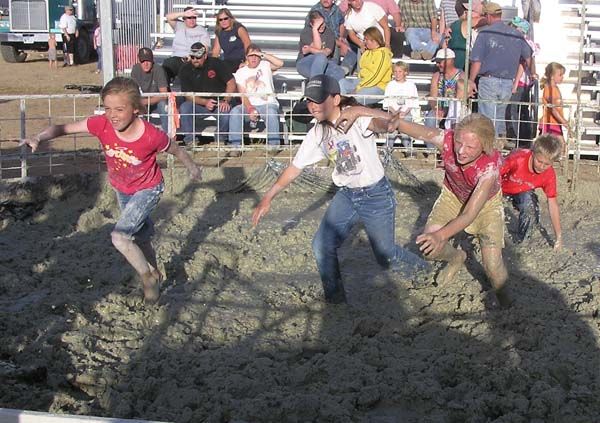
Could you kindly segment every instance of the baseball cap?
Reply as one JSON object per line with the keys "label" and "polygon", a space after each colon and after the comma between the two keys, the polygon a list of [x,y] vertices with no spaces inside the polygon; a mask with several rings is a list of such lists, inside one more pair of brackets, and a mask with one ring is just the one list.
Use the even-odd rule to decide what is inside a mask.
{"label": "baseball cap", "polygon": [[456,57],[454,52],[453,50],[449,48],[444,48],[446,49],[439,49],[436,54],[433,60],[436,61],[440,61],[448,59],[453,59]]}
{"label": "baseball cap", "polygon": [[512,25],[518,30],[524,34],[528,33],[530,29],[530,25],[528,21],[518,16],[515,16],[511,22]]}
{"label": "baseball cap", "polygon": [[340,87],[338,81],[327,75],[321,74],[311,77],[308,81],[304,93],[305,98],[319,104],[324,102],[329,95],[340,94]]}
{"label": "baseball cap", "polygon": [[197,42],[193,44],[192,43],[191,49],[189,55],[193,57],[200,57],[204,56],[205,53],[206,55],[206,48],[201,42]]}
{"label": "baseball cap", "polygon": [[144,47],[139,49],[138,54],[138,58],[140,62],[148,61],[153,62],[154,62],[153,53],[151,49],[146,47]]}
{"label": "baseball cap", "polygon": [[502,7],[498,4],[494,2],[488,2],[484,4],[483,9],[483,14],[495,15],[499,15],[502,14]]}
{"label": "baseball cap", "polygon": [[68,5],[63,9],[68,10],[74,11],[74,7],[70,5]]}

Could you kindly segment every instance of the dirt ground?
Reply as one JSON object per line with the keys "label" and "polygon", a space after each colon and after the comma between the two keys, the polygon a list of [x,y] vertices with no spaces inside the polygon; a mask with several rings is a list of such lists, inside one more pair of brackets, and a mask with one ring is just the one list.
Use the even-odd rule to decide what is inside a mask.
{"label": "dirt ground", "polygon": [[[555,422],[592,422],[600,415],[600,270],[598,266],[599,192],[597,183],[582,182],[580,193],[560,196],[566,249],[555,254],[541,232],[524,245],[514,245],[508,235],[505,257],[516,302],[510,310],[486,309],[485,292],[489,288],[480,268],[477,248],[470,250],[468,265],[451,285],[440,287],[429,277],[412,282],[403,275],[379,270],[362,229],[340,251],[349,305],[326,306],[309,244],[331,195],[298,187],[281,194],[257,231],[252,229],[248,218],[260,194],[251,190],[229,193],[252,169],[209,169],[203,182],[190,183],[184,173],[165,171],[167,188],[155,214],[157,254],[168,276],[159,305],[145,307],[134,275],[110,243],[110,232],[118,213],[114,194],[101,176],[84,176],[46,179],[35,184],[3,186],[1,199],[0,254],[0,407],[182,422]],[[414,249],[414,241],[439,191],[440,171],[420,170],[418,190],[391,175],[398,199],[397,242]],[[542,206],[542,225],[550,229],[547,213]],[[507,207],[508,227],[515,227],[511,209]]]}

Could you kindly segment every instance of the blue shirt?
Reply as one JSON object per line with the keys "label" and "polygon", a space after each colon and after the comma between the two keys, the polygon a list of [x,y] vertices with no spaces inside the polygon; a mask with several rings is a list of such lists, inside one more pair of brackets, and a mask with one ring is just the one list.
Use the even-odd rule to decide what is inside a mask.
{"label": "blue shirt", "polygon": [[[340,37],[340,27],[344,22],[344,15],[336,4],[333,4],[329,11],[322,6],[320,2],[311,7],[310,11],[319,11],[323,15],[325,22],[326,26],[334,32],[336,39]],[[306,25],[308,27],[308,17]]]}
{"label": "blue shirt", "polygon": [[497,22],[480,30],[470,55],[470,60],[474,62],[481,62],[481,67],[478,75],[491,76],[504,79],[514,79],[516,75],[517,69],[521,58],[526,59],[530,58],[532,54],[531,48],[525,40],[522,34],[517,30],[508,26],[501,22]]}

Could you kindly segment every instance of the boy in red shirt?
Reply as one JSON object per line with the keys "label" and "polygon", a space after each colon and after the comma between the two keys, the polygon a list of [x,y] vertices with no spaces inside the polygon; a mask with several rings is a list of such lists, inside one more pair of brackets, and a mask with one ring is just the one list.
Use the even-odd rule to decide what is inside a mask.
{"label": "boy in red shirt", "polygon": [[535,188],[542,188],[548,200],[549,213],[556,238],[554,249],[559,250],[562,246],[562,237],[559,208],[557,197],[556,176],[552,164],[560,157],[562,146],[561,142],[556,136],[545,134],[536,138],[531,150],[516,150],[507,156],[501,170],[502,188],[503,194],[510,197],[515,208],[519,211],[518,230],[516,237],[517,242],[521,242],[530,235],[532,226],[539,224],[539,214],[538,201],[535,192]]}

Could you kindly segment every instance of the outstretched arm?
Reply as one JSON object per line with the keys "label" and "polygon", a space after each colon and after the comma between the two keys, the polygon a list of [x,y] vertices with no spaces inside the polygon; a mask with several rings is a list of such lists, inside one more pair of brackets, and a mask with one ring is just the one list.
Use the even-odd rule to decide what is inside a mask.
{"label": "outstretched arm", "polygon": [[62,125],[52,125],[33,137],[21,140],[20,145],[29,145],[34,153],[42,142],[49,141],[55,138],[76,133],[88,133],[87,118],[86,119],[79,121]]}
{"label": "outstretched arm", "polygon": [[554,250],[560,250],[562,247],[562,232],[561,228],[559,207],[558,203],[557,198],[548,198],[548,204],[549,214],[556,238],[554,246]]}
{"label": "outstretched arm", "polygon": [[267,214],[270,208],[271,202],[275,196],[289,185],[302,173],[302,169],[300,169],[291,164],[282,173],[277,180],[261,200],[254,210],[252,217],[253,226],[257,225],[262,217]]}
{"label": "outstretched arm", "polygon": [[175,142],[172,142],[166,152],[173,155],[182,162],[187,169],[189,173],[191,178],[198,180],[202,180],[202,168],[194,163],[192,159],[188,153],[183,149],[178,146]]}

